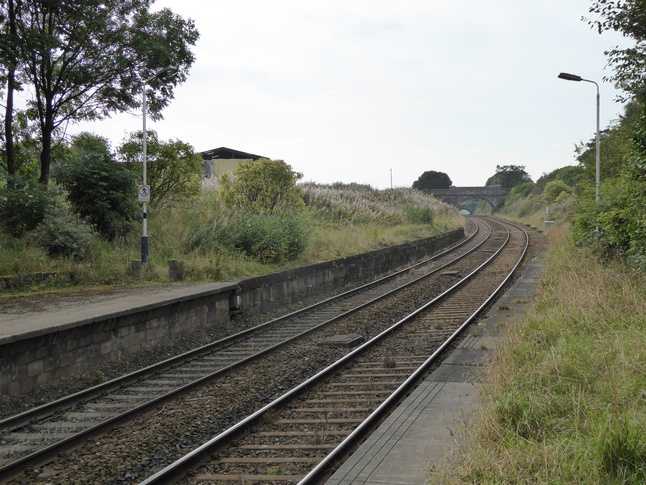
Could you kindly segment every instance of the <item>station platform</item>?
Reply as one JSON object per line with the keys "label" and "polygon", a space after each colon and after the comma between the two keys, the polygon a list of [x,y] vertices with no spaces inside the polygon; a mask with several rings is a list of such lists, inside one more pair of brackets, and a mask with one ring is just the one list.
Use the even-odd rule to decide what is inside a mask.
{"label": "station platform", "polygon": [[523,313],[534,296],[539,283],[542,269],[540,257],[532,260],[526,267],[521,278],[510,287],[478,325],[441,366],[427,377],[424,381],[379,427],[327,481],[326,485],[418,485],[434,483],[433,469],[455,461],[469,445],[465,432],[473,422],[478,403],[479,375],[492,357],[497,346],[502,344],[505,331]]}

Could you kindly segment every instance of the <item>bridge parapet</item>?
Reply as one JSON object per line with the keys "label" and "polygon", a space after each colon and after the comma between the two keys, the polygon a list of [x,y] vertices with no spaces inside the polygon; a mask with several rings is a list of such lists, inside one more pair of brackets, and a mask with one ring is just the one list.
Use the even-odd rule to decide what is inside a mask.
{"label": "bridge parapet", "polygon": [[447,189],[434,189],[425,191],[436,198],[459,208],[462,203],[470,199],[479,199],[488,202],[492,207],[494,211],[500,208],[505,204],[507,196],[511,189],[507,188],[503,188],[499,185],[487,186],[479,187],[475,186],[465,187],[451,187]]}

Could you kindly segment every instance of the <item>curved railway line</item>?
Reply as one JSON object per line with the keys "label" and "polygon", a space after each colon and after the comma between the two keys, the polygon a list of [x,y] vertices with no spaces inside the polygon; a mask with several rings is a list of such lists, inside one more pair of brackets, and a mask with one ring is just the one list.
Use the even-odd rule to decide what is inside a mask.
{"label": "curved railway line", "polygon": [[[528,244],[527,232],[515,225],[472,218],[477,227],[461,245],[390,276],[132,374],[0,422],[0,481],[14,479],[16,483],[30,483],[44,463],[60,461],[61,450],[79,446],[114,429],[123,431],[133,419],[155,412],[163,419],[167,408],[184,399],[192,403],[208,400],[209,386],[216,386],[221,414],[206,419],[217,424],[218,436],[210,441],[198,436],[190,445],[185,438],[171,453],[121,474],[120,483],[169,483],[198,468],[193,478],[202,482],[261,483],[265,481],[291,483],[319,480],[367,431],[433,364],[438,356],[496,295],[522,260]],[[316,345],[340,332],[368,341],[354,350]],[[247,384],[252,391],[263,385],[252,381],[259,378],[271,384],[272,390],[254,398],[233,412]],[[164,469],[161,465],[199,443],[203,445]],[[258,375],[253,367],[267,370],[276,381]],[[216,462],[203,465],[204,459],[218,451]],[[206,392],[207,397],[184,397],[196,392]],[[50,473],[55,475],[63,472],[50,463]],[[233,393],[228,405],[224,393]],[[406,301],[407,311],[400,310],[401,303]],[[331,374],[338,374],[338,380],[331,381]],[[249,412],[250,401],[257,410]],[[295,388],[284,393],[287,385]],[[282,375],[278,368],[288,368]]]}

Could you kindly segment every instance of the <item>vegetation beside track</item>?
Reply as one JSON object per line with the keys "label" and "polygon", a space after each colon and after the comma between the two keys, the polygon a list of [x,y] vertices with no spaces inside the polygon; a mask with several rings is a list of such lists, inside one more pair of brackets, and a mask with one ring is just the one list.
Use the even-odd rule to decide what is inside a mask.
{"label": "vegetation beside track", "polygon": [[200,195],[192,200],[153,212],[149,218],[150,249],[149,260],[138,281],[131,278],[131,260],[140,258],[140,228],[136,227],[127,234],[109,241],[95,236],[82,258],[49,255],[32,232],[18,238],[6,233],[0,235],[0,276],[25,275],[36,273],[75,275],[73,284],[67,278],[50,279],[31,288],[11,291],[57,290],[64,287],[148,284],[169,284],[168,259],[179,259],[183,264],[183,283],[198,283],[248,277],[372,250],[443,233],[461,226],[463,221],[455,209],[412,189],[377,190],[365,185],[353,184],[318,185],[309,183],[300,186],[305,203],[303,208],[289,216],[300,225],[286,237],[296,238],[303,248],[295,259],[264,262],[226,244],[226,240],[218,239],[213,231],[223,228],[243,228],[233,236],[259,242],[265,240],[280,242],[292,226],[282,223],[280,216],[262,215],[242,220],[239,214],[223,205],[216,180],[207,178],[203,184]]}
{"label": "vegetation beside track", "polygon": [[440,475],[446,483],[521,483],[640,484],[646,482],[646,289],[643,275],[620,262],[600,259],[591,249],[575,247],[566,228],[562,227],[550,233],[550,251],[544,258],[544,275],[537,296],[524,317],[507,328],[509,337],[498,349],[492,365],[488,368],[480,393],[481,406],[474,427],[466,431],[473,444],[463,450],[465,454],[456,468],[444,469]]}

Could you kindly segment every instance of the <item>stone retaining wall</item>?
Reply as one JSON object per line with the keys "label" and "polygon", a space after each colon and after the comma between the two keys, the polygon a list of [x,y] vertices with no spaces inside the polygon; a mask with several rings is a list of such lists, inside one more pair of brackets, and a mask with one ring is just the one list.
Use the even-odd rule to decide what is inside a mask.
{"label": "stone retaining wall", "polygon": [[455,244],[464,237],[464,229],[459,229],[448,233],[352,256],[240,281],[240,288],[236,294],[240,302],[240,312],[245,316],[274,311],[302,300],[332,291],[340,292],[359,285],[437,253],[442,249]]}
{"label": "stone retaining wall", "polygon": [[147,348],[151,348],[169,339],[230,321],[230,300],[237,284],[228,284],[193,295],[132,308],[125,311],[117,311],[55,325],[0,339],[0,394],[23,394],[43,385],[62,378],[73,376],[107,361],[116,361]]}

